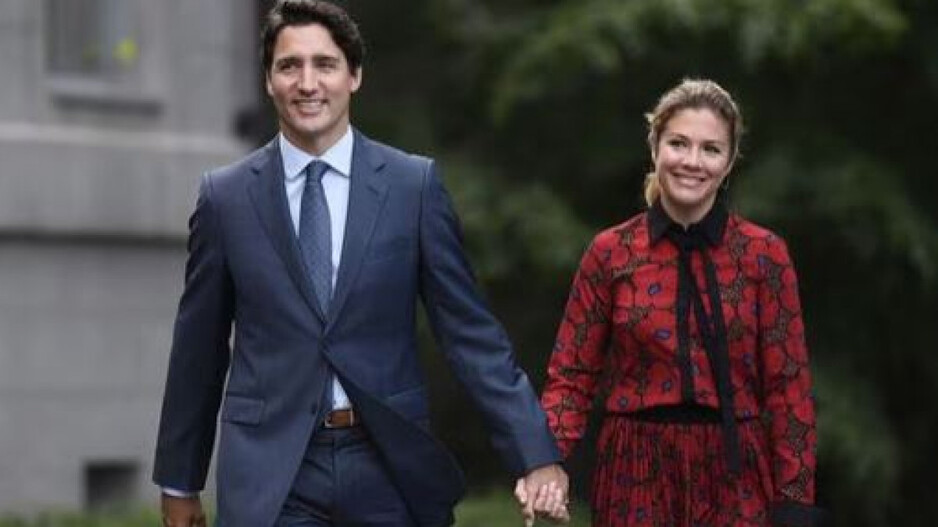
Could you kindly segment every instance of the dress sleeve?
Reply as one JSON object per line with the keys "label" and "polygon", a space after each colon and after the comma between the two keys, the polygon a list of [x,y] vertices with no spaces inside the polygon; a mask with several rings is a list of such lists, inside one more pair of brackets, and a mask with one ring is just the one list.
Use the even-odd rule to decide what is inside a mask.
{"label": "dress sleeve", "polygon": [[813,507],[814,501],[816,461],[816,423],[813,393],[796,274],[784,241],[776,237],[768,239],[767,251],[757,257],[762,279],[759,291],[759,351],[763,381],[764,409],[768,418],[774,495],[772,507],[773,525],[815,525],[821,513]]}
{"label": "dress sleeve", "polygon": [[547,381],[541,402],[547,414],[549,426],[555,437],[564,459],[568,456],[579,439],[583,437],[596,388],[604,363],[611,318],[611,299],[607,269],[608,251],[601,247],[601,242],[598,237],[586,251],[576,272],[548,366]]}

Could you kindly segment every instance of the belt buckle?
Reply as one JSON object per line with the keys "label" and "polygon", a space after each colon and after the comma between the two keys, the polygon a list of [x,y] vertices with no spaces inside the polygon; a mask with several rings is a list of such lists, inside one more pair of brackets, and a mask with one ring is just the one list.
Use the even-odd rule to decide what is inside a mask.
{"label": "belt buckle", "polygon": [[[341,409],[333,410],[327,413],[323,422],[323,427],[327,429],[347,428],[356,425],[356,417],[353,409],[348,408],[346,409]],[[334,416],[340,413],[347,413],[348,417],[348,423],[344,424],[338,424],[332,421]]]}

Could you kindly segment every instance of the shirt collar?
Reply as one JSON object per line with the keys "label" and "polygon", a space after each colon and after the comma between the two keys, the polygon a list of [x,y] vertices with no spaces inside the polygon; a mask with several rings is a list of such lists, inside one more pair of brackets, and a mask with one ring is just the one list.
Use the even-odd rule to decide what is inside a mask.
{"label": "shirt collar", "polygon": [[[728,211],[723,196],[718,196],[710,210],[699,222],[689,225],[685,231],[689,233],[697,232],[701,234],[708,244],[713,247],[721,242],[728,219]],[[654,245],[662,238],[669,229],[685,230],[681,225],[672,220],[662,206],[659,198],[648,211],[648,227],[650,244]]]}
{"label": "shirt collar", "polygon": [[310,154],[289,142],[282,132],[278,135],[278,140],[283,164],[284,174],[287,181],[294,181],[304,176],[304,171],[308,164],[316,159],[326,162],[333,171],[344,177],[350,177],[354,138],[352,127],[348,127],[347,131],[337,142],[318,157]]}

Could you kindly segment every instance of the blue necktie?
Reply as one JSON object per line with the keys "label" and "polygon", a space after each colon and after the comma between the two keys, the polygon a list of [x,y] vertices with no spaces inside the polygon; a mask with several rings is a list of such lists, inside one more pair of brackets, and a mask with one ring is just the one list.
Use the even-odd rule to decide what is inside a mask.
{"label": "blue necktie", "polygon": [[328,314],[328,308],[332,294],[332,278],[333,270],[331,254],[331,222],[321,178],[330,169],[327,163],[320,161],[312,161],[305,170],[306,179],[301,201],[299,233],[299,244],[307,270],[321,309],[324,315]]}

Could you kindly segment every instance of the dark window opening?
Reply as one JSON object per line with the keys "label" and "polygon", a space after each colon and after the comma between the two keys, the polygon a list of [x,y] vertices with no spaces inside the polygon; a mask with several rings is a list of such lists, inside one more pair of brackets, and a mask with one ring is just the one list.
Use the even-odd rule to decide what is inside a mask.
{"label": "dark window opening", "polygon": [[94,461],[86,463],[84,471],[85,507],[88,511],[97,512],[104,512],[125,509],[132,505],[138,499],[137,488],[139,464],[133,461]]}

